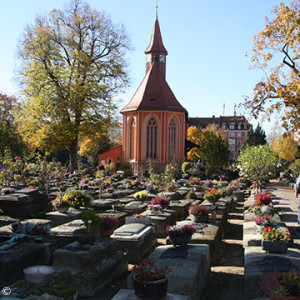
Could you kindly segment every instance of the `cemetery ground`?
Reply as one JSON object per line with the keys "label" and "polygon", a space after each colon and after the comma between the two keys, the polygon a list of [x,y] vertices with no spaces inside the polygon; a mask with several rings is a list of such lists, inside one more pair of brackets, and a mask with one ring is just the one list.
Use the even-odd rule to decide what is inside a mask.
{"label": "cemetery ground", "polygon": [[[169,274],[168,292],[179,299],[199,300],[256,299],[265,296],[259,288],[259,280],[271,263],[271,268],[292,266],[300,269],[300,233],[297,222],[298,202],[291,187],[273,179],[263,190],[272,196],[272,203],[275,208],[273,217],[279,227],[292,234],[285,254],[267,252],[261,248],[262,236],[255,225],[253,207],[260,210],[272,208],[258,205],[252,189],[245,184],[235,181],[230,183],[195,179],[174,181],[174,190],[162,194],[150,192],[145,195],[148,180],[113,178],[105,182],[101,197],[97,186],[90,184],[91,180],[81,178],[77,181],[71,177],[63,182],[66,188],[79,190],[81,192],[65,192],[66,198],[72,198],[76,207],[58,211],[50,211],[47,203],[61,194],[54,180],[49,186],[49,199],[36,189],[5,190],[0,197],[0,207],[2,211],[0,231],[0,285],[13,287],[14,295],[18,299],[31,299],[31,294],[37,291],[24,281],[23,267],[41,264],[55,267],[59,275],[67,273],[79,294],[78,299],[107,300],[132,299],[136,298],[121,296],[132,291],[131,267],[145,259],[151,260],[158,264],[167,264],[173,269]],[[85,231],[88,225],[84,221],[86,209],[81,206],[90,199],[82,194],[95,198],[91,205],[93,214],[88,216],[89,224],[94,224],[100,216],[104,220],[107,216],[117,218],[119,223],[118,227],[109,237],[94,235],[95,242],[88,240],[83,242],[80,232]],[[167,227],[176,223],[179,229],[184,224],[194,224],[196,230],[191,236],[188,246],[174,247],[170,238],[166,232]],[[192,207],[201,205],[212,210],[207,223],[192,221]],[[169,206],[163,209],[146,203],[163,196],[167,197]],[[39,293],[47,291],[63,277],[55,277],[55,281],[47,282],[45,290],[41,289]],[[222,194],[212,203],[207,200],[222,190]],[[40,230],[45,231],[50,230],[50,237],[45,233],[41,236]],[[40,293],[36,299],[44,299]]]}

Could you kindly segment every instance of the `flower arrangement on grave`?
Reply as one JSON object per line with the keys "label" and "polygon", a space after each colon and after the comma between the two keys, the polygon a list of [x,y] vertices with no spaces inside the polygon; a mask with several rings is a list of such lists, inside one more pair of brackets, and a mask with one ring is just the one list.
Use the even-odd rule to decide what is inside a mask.
{"label": "flower arrangement on grave", "polygon": [[[277,297],[281,299],[281,297],[295,297],[300,296],[300,275],[299,271],[295,270],[291,270],[287,272],[283,272],[281,273],[276,270],[275,271],[266,273],[265,275],[261,277],[259,284],[259,288],[264,292],[264,294],[270,297]],[[291,298],[294,299],[296,298]]]}
{"label": "flower arrangement on grave", "polygon": [[11,187],[4,187],[6,188],[2,188],[0,192],[2,192],[0,193],[7,195],[5,194],[10,194],[15,192],[15,189]]}
{"label": "flower arrangement on grave", "polygon": [[136,280],[144,282],[154,281],[162,279],[164,279],[169,272],[171,272],[172,269],[165,265],[164,266],[158,265],[157,267],[153,261],[147,260],[143,260],[139,265],[135,265],[131,270],[131,271],[134,275],[136,279]]}
{"label": "flower arrangement on grave", "polygon": [[284,233],[281,229],[274,227],[267,227],[263,230],[262,235],[264,240],[271,241],[288,241],[290,237],[289,231],[287,230],[286,229]]}
{"label": "flower arrangement on grave", "polygon": [[269,205],[271,203],[272,199],[271,195],[266,193],[263,194],[261,193],[257,194],[256,194],[255,198],[257,206],[258,205]]}
{"label": "flower arrangement on grave", "polygon": [[273,216],[275,212],[275,208],[271,205],[261,205],[263,206],[258,206],[260,209],[262,215],[267,214],[268,214]]}
{"label": "flower arrangement on grave", "polygon": [[135,189],[137,189],[141,184],[141,182],[137,180],[130,180],[129,184],[130,188]]}
{"label": "flower arrangement on grave", "polygon": [[65,200],[69,202],[73,207],[78,208],[82,206],[86,207],[89,206],[92,200],[92,198],[90,195],[86,194],[81,191],[77,190],[72,190],[67,192],[66,192],[63,197],[63,200]]}
{"label": "flower arrangement on grave", "polygon": [[212,189],[208,189],[206,193],[204,195],[204,199],[211,203],[214,203],[218,201],[221,197],[221,193],[219,189],[215,188],[210,188]]}
{"label": "flower arrangement on grave", "polygon": [[191,236],[196,232],[196,226],[190,223],[182,222],[176,225],[166,227],[166,232],[169,236],[170,238],[172,237]]}
{"label": "flower arrangement on grave", "polygon": [[37,187],[41,185],[40,181],[37,179],[33,179],[27,182],[27,186],[32,186]]}
{"label": "flower arrangement on grave", "polygon": [[160,211],[162,208],[163,207],[159,204],[149,204],[147,207],[148,210],[155,212]]}
{"label": "flower arrangement on grave", "polygon": [[155,197],[150,201],[151,203],[151,204],[155,205],[159,205],[163,208],[164,208],[168,207],[170,203],[170,199],[166,197]]}
{"label": "flower arrangement on grave", "polygon": [[67,211],[68,209],[71,205],[69,201],[62,196],[62,194],[61,194],[57,196],[51,203],[54,209],[58,211]]}
{"label": "flower arrangement on grave", "polygon": [[89,184],[89,179],[85,178],[81,180],[80,185],[85,185]]}
{"label": "flower arrangement on grave", "polygon": [[200,181],[200,179],[198,178],[192,178],[188,180],[188,183],[191,185],[198,185]]}
{"label": "flower arrangement on grave", "polygon": [[272,216],[268,214],[266,214],[264,215],[258,216],[253,218],[253,220],[257,225],[262,226],[266,226],[270,225],[271,218]]}
{"label": "flower arrangement on grave", "polygon": [[168,183],[166,186],[166,190],[170,192],[176,191],[175,190],[175,185],[172,183]]}
{"label": "flower arrangement on grave", "polygon": [[195,204],[197,205],[191,205],[189,208],[189,212],[190,214],[195,216],[208,215],[210,211],[211,210],[207,207],[203,205]]}
{"label": "flower arrangement on grave", "polygon": [[258,215],[262,215],[262,213],[260,207],[256,205],[251,205],[250,207],[249,205],[248,211],[254,214],[255,215],[260,216]]}
{"label": "flower arrangement on grave", "polygon": [[147,191],[138,191],[140,192],[136,192],[134,195],[134,198],[137,200],[144,201],[142,200],[147,200],[149,195]]}

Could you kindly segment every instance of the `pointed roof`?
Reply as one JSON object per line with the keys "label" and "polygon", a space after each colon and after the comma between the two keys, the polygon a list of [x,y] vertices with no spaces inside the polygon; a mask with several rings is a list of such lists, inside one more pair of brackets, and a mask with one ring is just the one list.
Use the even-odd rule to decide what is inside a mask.
{"label": "pointed roof", "polygon": [[150,41],[149,45],[145,51],[145,55],[146,54],[153,52],[158,52],[162,54],[167,55],[168,53],[163,44],[159,23],[157,19],[156,19],[154,24]]}
{"label": "pointed roof", "polygon": [[180,104],[174,95],[158,67],[154,62],[144,78],[131,100],[121,111],[121,113],[130,111],[143,110],[166,110],[173,111],[186,112],[185,108]]}

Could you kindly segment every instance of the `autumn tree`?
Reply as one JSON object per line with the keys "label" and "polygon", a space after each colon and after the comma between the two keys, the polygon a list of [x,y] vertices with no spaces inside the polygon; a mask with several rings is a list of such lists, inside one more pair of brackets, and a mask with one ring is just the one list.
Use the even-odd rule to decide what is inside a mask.
{"label": "autumn tree", "polygon": [[295,159],[295,155],[297,151],[298,147],[298,143],[294,140],[293,135],[290,133],[286,134],[284,134],[278,138],[273,141],[271,145],[271,149],[275,152],[283,159],[287,161],[292,161]]}
{"label": "autumn tree", "polygon": [[7,150],[14,155],[20,155],[24,150],[25,146],[20,135],[17,130],[17,126],[14,115],[14,111],[15,111],[18,103],[16,98],[5,94],[0,93],[0,150],[0,154],[2,157]]}
{"label": "autumn tree", "polygon": [[241,147],[241,151],[242,150],[248,147],[256,146],[261,145],[265,145],[267,142],[265,133],[261,126],[258,124],[254,131],[252,127],[252,125],[249,130],[248,130],[242,145]]}
{"label": "autumn tree", "polygon": [[63,10],[54,9],[46,16],[37,16],[33,25],[28,25],[19,47],[21,65],[19,78],[22,85],[22,90],[26,101],[21,114],[19,115],[20,129],[26,140],[33,146],[50,152],[58,148],[69,149],[69,157],[72,171],[77,169],[77,157],[78,143],[80,139],[88,138],[110,127],[114,126],[116,105],[113,101],[113,97],[122,91],[128,80],[126,72],[125,54],[128,48],[128,38],[123,27],[114,25],[108,16],[89,7],[89,5],[78,0],[74,0]]}
{"label": "autumn tree", "polygon": [[199,146],[197,148],[195,147],[189,151],[187,155],[188,159],[198,159],[202,161],[205,165],[206,169],[206,175],[216,174],[220,169],[228,163],[229,153],[228,144],[226,140],[220,131],[215,128],[207,129],[200,130],[194,126],[188,127],[187,139],[192,142]]}
{"label": "autumn tree", "polygon": [[267,20],[264,30],[258,33],[254,38],[254,47],[252,59],[253,67],[257,69],[262,69],[265,75],[264,79],[257,83],[254,89],[254,97],[245,99],[245,105],[256,118],[261,112],[265,118],[269,119],[271,115],[278,111],[281,115],[282,123],[285,128],[294,128],[300,125],[300,73],[299,69],[300,47],[300,1],[296,0],[288,5],[282,3],[271,11],[276,15],[273,20]]}

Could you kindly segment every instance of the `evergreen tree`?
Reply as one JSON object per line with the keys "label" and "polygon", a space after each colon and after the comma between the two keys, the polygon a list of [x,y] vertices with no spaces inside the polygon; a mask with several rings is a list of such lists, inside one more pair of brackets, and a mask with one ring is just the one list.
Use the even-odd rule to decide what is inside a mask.
{"label": "evergreen tree", "polygon": [[255,130],[253,130],[252,125],[250,128],[247,133],[243,143],[241,147],[241,150],[245,150],[246,148],[260,145],[264,145],[268,142],[266,140],[266,136],[265,132],[259,124],[258,124]]}

